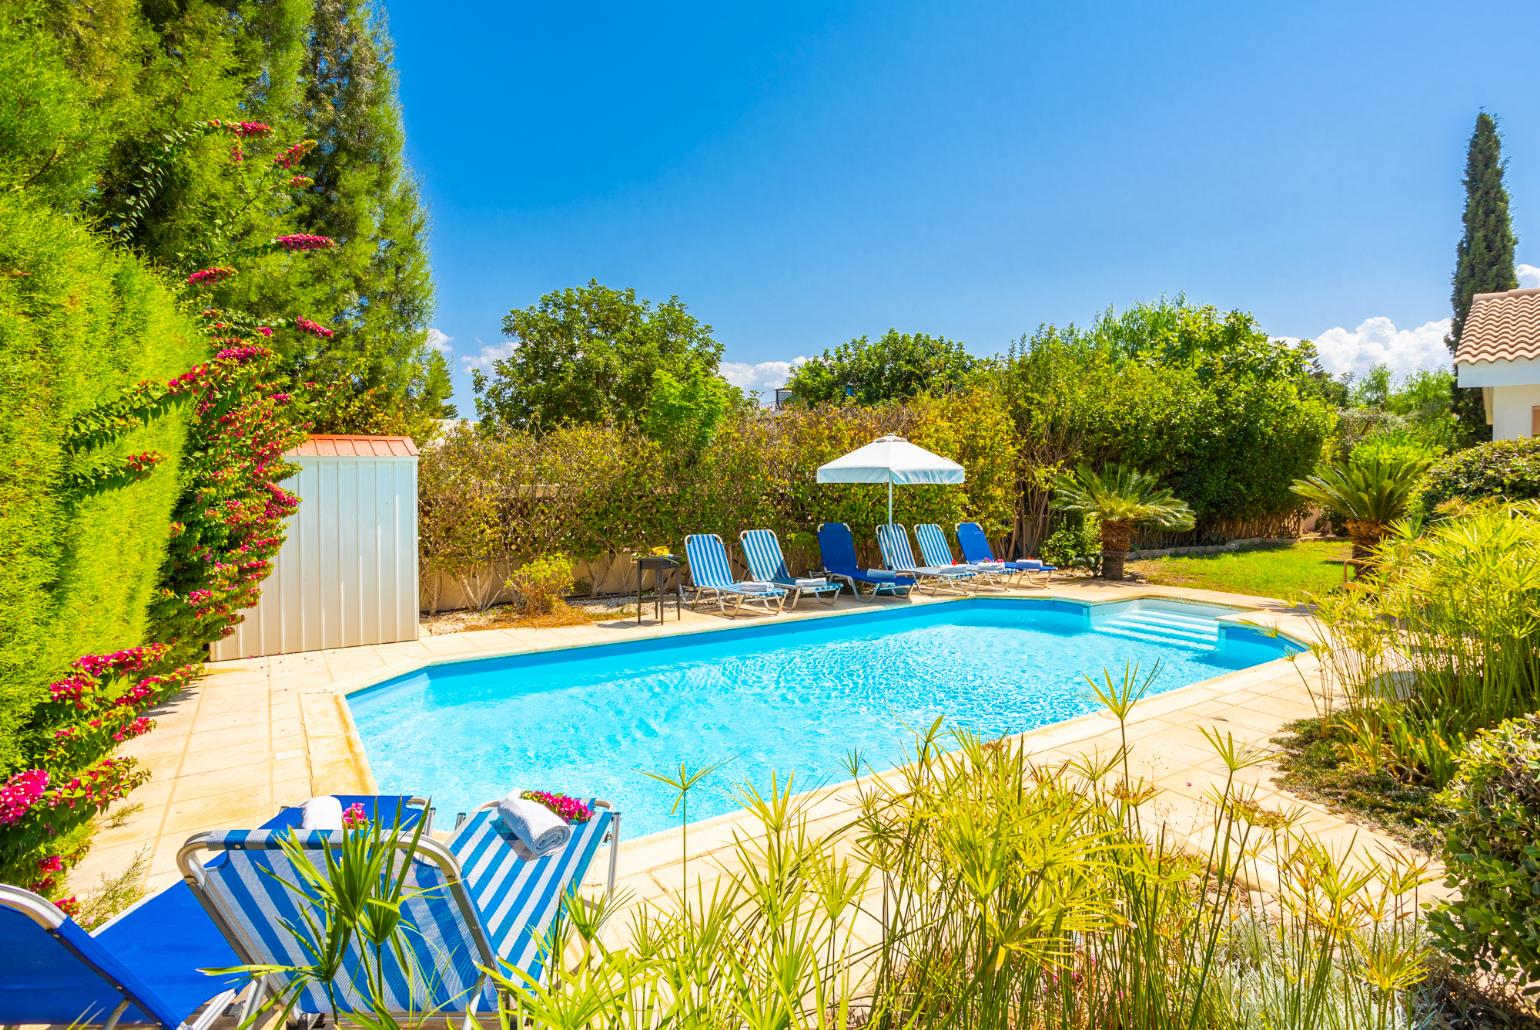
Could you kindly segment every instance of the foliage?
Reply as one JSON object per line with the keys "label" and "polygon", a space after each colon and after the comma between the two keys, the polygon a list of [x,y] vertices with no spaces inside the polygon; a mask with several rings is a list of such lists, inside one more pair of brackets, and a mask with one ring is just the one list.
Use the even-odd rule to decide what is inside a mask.
{"label": "foliage", "polygon": [[[1518,287],[1515,265],[1516,238],[1512,230],[1508,194],[1504,181],[1505,165],[1496,120],[1484,110],[1478,114],[1468,148],[1464,179],[1466,201],[1462,217],[1463,231],[1457,250],[1451,297],[1453,313],[1450,335],[1445,340],[1452,354],[1457,349],[1475,293],[1507,291]],[[1478,440],[1486,435],[1487,426],[1480,388],[1454,388],[1454,409],[1463,424],[1466,440]]]}
{"label": "foliage", "polygon": [[982,372],[1011,404],[1023,464],[1023,488],[1017,516],[1025,543],[1037,540],[1047,526],[1049,495],[1056,475],[1082,462],[1097,466],[1113,463],[1160,471],[1165,482],[1194,509],[1200,540],[1212,537],[1274,535],[1300,506],[1288,485],[1315,468],[1333,424],[1333,405],[1311,363],[1312,350],[1271,340],[1247,313],[1194,306],[1179,298],[1103,314],[1090,328],[1044,326]]}
{"label": "foliage", "polygon": [[1180,530],[1191,529],[1194,523],[1193,511],[1152,475],[1120,465],[1108,465],[1098,471],[1082,463],[1074,472],[1061,475],[1055,483],[1055,505],[1064,511],[1094,516],[1100,529],[1102,549],[1102,574],[1104,578],[1122,580],[1124,572],[1124,562],[1135,527],[1146,526]]}
{"label": "foliage", "polygon": [[1447,809],[1442,855],[1454,895],[1429,918],[1429,927],[1460,973],[1496,973],[1524,987],[1532,999],[1540,995],[1540,879],[1540,714],[1529,714],[1477,734],[1458,759],[1458,775],[1440,798]]}
{"label": "foliage", "polygon": [[1357,581],[1350,590],[1311,598],[1325,633],[1311,649],[1323,668],[1318,706],[1323,718],[1322,733],[1334,739],[1346,763],[1369,775],[1384,773],[1403,783],[1441,787],[1453,777],[1460,746],[1480,729],[1540,708],[1540,567],[1540,508],[1532,502],[1515,506],[1486,506],[1432,524],[1422,536],[1394,535],[1375,551],[1372,574]]}
{"label": "foliage", "polygon": [[886,492],[878,485],[818,485],[814,479],[817,466],[891,431],[963,463],[970,470],[966,485],[901,487],[897,504],[907,520],[951,525],[971,519],[997,535],[1008,528],[1018,467],[1008,411],[992,392],[970,391],[893,406],[799,409],[774,415],[737,407],[724,415],[722,427],[699,449],[689,438],[659,442],[630,427],[572,424],[544,432],[456,429],[421,457],[419,516],[423,581],[430,584],[439,573],[454,578],[477,606],[492,604],[503,576],[497,569],[556,551],[589,560],[668,544],[677,550],[688,532],[718,532],[731,541],[744,528],[775,528],[795,566],[811,569],[817,550],[808,546],[811,530],[824,521],[845,521],[868,547],[885,517]]}
{"label": "foliage", "polygon": [[[178,492],[178,474],[189,412],[157,386],[206,353],[198,325],[179,311],[171,288],[130,259],[113,253],[69,219],[30,204],[21,193],[0,194],[0,442],[7,457],[0,473],[0,776],[45,746],[27,727],[32,708],[47,698],[46,683],[78,656],[128,647],[145,639],[145,615],[166,549],[166,526]],[[120,474],[110,479],[92,474],[109,469]]]}
{"label": "foliage", "polygon": [[[1415,894],[1427,871],[1400,859],[1353,868],[1334,858],[1236,782],[1237,773],[1261,760],[1227,736],[1210,735],[1224,768],[1205,819],[1189,838],[1161,820],[1161,793],[1135,776],[1128,751],[1076,763],[1037,764],[1022,741],[942,733],[939,722],[917,740],[914,760],[889,776],[869,777],[838,803],[843,807],[832,831],[816,826],[814,804],[790,778],[739,788],[751,825],[712,855],[709,886],[687,860],[663,897],[633,905],[623,925],[615,900],[567,904],[545,944],[548,975],[537,982],[512,970],[494,971],[506,994],[495,1024],[558,1027],[755,1026],[837,1028],[1017,1027],[1022,1028],[1327,1026],[1384,1030],[1422,1025],[1428,1002],[1420,986],[1432,959],[1422,936]],[[1122,724],[1148,681],[1135,667],[1092,685]],[[710,771],[685,769],[657,779],[675,786],[681,826],[688,824],[688,798]],[[1248,890],[1253,883],[1277,881],[1272,896]]]}
{"label": "foliage", "polygon": [[1134,570],[1151,583],[1231,592],[1255,596],[1292,600],[1307,594],[1320,594],[1339,588],[1345,581],[1344,566],[1349,556],[1349,546],[1334,540],[1301,540],[1282,544],[1221,553],[1170,556],[1134,562]]}
{"label": "foliage", "polygon": [[490,376],[475,371],[478,415],[487,426],[539,431],[580,424],[648,425],[661,437],[709,437],[709,413],[679,412],[691,400],[719,411],[737,392],[723,381],[706,388],[701,379],[716,379],[722,350],[709,325],[699,322],[676,296],[654,307],[631,289],[615,290],[591,280],[587,286],[551,292],[527,309],[513,309],[503,320],[503,333],[517,345],[512,354],[495,362]]}
{"label": "foliage", "polygon": [[296,355],[295,378],[344,382],[317,422],[317,431],[404,434],[423,440],[437,434],[437,421],[455,413],[447,403],[451,388],[444,356],[426,345],[434,299],[427,252],[427,220],[416,184],[404,160],[404,140],[390,40],[382,6],[374,0],[314,0],[301,80],[304,84],[301,115],[306,133],[318,143],[304,170],[311,182],[298,194],[299,218],[314,231],[337,241],[326,262],[312,271],[313,306],[338,333],[316,352]]}
{"label": "foliage", "polygon": [[1540,438],[1521,439],[1487,442],[1447,456],[1429,468],[1420,486],[1419,509],[1430,514],[1449,501],[1507,500],[1512,501],[1540,499]]}
{"label": "foliage", "polygon": [[1374,546],[1390,533],[1391,524],[1408,514],[1419,481],[1429,462],[1423,454],[1390,451],[1371,455],[1364,459],[1326,468],[1293,484],[1292,489],[1299,496],[1343,518],[1354,545],[1353,561],[1361,567]]}
{"label": "foliage", "polygon": [[1100,574],[1102,560],[1101,541],[1101,528],[1095,517],[1086,515],[1071,515],[1064,518],[1059,525],[1042,544],[1040,551],[1043,560],[1059,569],[1083,568],[1095,575]]}
{"label": "foliage", "polygon": [[1347,403],[1340,412],[1335,451],[1336,460],[1344,461],[1366,441],[1378,437],[1387,437],[1442,454],[1456,447],[1464,431],[1453,411],[1454,373],[1450,370],[1419,370],[1397,381],[1386,366],[1381,363],[1360,379],[1349,383]]}
{"label": "foliage", "polygon": [[536,557],[518,567],[508,578],[507,586],[516,592],[522,611],[529,614],[545,614],[551,612],[567,593],[571,592],[575,584],[573,561],[564,554],[558,553]]}
{"label": "foliage", "polygon": [[960,343],[922,333],[901,333],[891,328],[875,342],[862,335],[796,366],[786,386],[800,404],[871,404],[912,398],[922,393],[938,394],[963,387],[977,362]]}

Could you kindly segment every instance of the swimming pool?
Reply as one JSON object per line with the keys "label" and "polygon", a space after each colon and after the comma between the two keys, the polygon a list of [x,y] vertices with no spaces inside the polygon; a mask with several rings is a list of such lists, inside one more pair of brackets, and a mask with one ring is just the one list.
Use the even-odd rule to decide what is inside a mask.
{"label": "swimming pool", "polygon": [[383,791],[430,796],[443,819],[522,786],[606,798],[625,814],[628,836],[671,827],[672,790],[642,774],[728,763],[690,795],[692,821],[731,811],[733,787],[746,780],[764,786],[771,771],[794,772],[800,790],[848,779],[847,758],[855,750],[874,768],[892,767],[936,716],[991,739],[1084,715],[1098,707],[1083,677],[1135,661],[1146,671],[1161,663],[1154,694],[1298,651],[1291,641],[1248,627],[1215,621],[1230,608],[1145,599],[1094,605],[1047,599],[990,598],[877,610],[829,618],[764,623],[727,630],[436,665],[348,696],[376,782]]}

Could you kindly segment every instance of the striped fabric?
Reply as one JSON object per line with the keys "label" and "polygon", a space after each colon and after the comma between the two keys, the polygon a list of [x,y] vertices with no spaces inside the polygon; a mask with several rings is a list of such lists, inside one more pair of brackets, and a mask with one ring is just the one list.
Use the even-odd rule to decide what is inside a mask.
{"label": "striped fabric", "polygon": [[820,586],[797,586],[795,577],[789,572],[776,532],[768,529],[745,530],[740,536],[740,544],[747,564],[751,573],[756,579],[779,584],[791,591],[793,598],[793,607],[802,594],[837,594],[843,589],[840,583],[831,583]]}
{"label": "striped fabric", "polygon": [[614,813],[589,801],[592,818],[573,827],[573,837],[562,851],[534,861],[521,861],[511,849],[507,832],[495,818],[495,810],[487,807],[476,812],[457,830],[448,845],[460,864],[465,884],[478,905],[494,950],[505,963],[524,970],[538,980],[545,966],[544,940],[566,898],[575,892],[614,820]]}
{"label": "striped fabric", "polygon": [[944,568],[949,567],[972,574],[976,574],[985,571],[974,565],[955,565],[950,546],[939,526],[935,524],[916,524],[914,532],[920,547],[922,558],[931,566]]}
{"label": "striped fabric", "polygon": [[714,534],[694,534],[686,536],[685,547],[690,576],[698,597],[701,592],[716,593],[719,604],[723,595],[731,595],[737,598],[740,605],[749,598],[765,602],[767,609],[769,600],[784,598],[786,590],[777,586],[769,589],[748,589],[733,578],[725,546],[720,537]]}
{"label": "striped fabric", "polygon": [[[996,560],[988,539],[981,526],[975,522],[962,522],[957,525],[957,535],[965,560],[971,562],[987,562]],[[1007,568],[1016,572],[1032,574],[1042,573],[1046,574],[1057,570],[1055,566],[1045,564],[1036,558],[1024,560],[1009,560],[1002,562]]]}
{"label": "striped fabric", "polygon": [[[470,919],[479,921],[476,909],[458,882],[448,877],[430,860],[413,858],[403,908],[405,964],[387,948],[385,963],[385,1002],[393,1013],[421,1014],[436,1011],[465,1011],[472,1003],[483,1009],[496,1004],[495,993],[477,967],[494,961],[479,951]],[[309,966],[314,959],[306,945],[314,946],[300,910],[305,905],[319,925],[323,911],[310,895],[295,890],[305,884],[278,843],[293,831],[257,831],[206,834],[202,845],[220,856],[208,866],[200,889],[254,963],[284,966]],[[337,1007],[346,1012],[370,1011],[363,956],[355,940],[334,985]],[[311,1014],[331,1012],[331,1004],[321,983],[312,983],[304,987],[296,1011]],[[316,868],[325,873],[324,850],[333,831],[295,833]]]}
{"label": "striped fabric", "polygon": [[884,524],[877,527],[878,543],[884,562],[891,571],[926,577],[952,579],[966,578],[972,574],[964,570],[954,570],[949,564],[945,567],[917,565],[906,527],[896,524]]}

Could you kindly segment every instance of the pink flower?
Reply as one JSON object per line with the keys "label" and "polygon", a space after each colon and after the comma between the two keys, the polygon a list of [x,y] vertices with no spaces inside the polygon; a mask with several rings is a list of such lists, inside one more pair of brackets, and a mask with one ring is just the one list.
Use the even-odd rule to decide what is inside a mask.
{"label": "pink flower", "polygon": [[43,873],[59,872],[63,870],[63,859],[61,855],[53,854],[44,858],[39,861],[37,866],[38,872]]}
{"label": "pink flower", "polygon": [[0,788],[0,826],[12,825],[28,813],[45,792],[49,782],[49,773],[42,769],[30,769],[12,775]]}
{"label": "pink flower", "polygon": [[237,269],[227,266],[212,266],[191,273],[187,278],[187,283],[194,286],[213,285],[235,274]]}
{"label": "pink flower", "polygon": [[311,140],[304,140],[289,147],[274,158],[274,163],[283,168],[291,168],[315,147],[317,141]]}
{"label": "pink flower", "polygon": [[324,249],[332,247],[335,241],[329,237],[321,235],[304,233],[296,233],[276,237],[273,242],[284,249],[291,252]]}
{"label": "pink flower", "polygon": [[361,827],[369,822],[362,802],[355,802],[344,811],[342,818],[342,824],[345,829],[353,829]]}
{"label": "pink flower", "polygon": [[267,326],[258,326],[255,331],[266,338],[270,338],[273,334],[273,329]]}
{"label": "pink flower", "polygon": [[579,823],[586,822],[591,818],[592,812],[583,802],[566,795],[536,790],[529,790],[521,793],[521,798],[533,801],[545,807],[569,823],[575,822]]}
{"label": "pink flower", "polygon": [[334,330],[321,325],[307,318],[297,317],[295,321],[296,327],[302,331],[320,338],[328,339],[334,336]]}

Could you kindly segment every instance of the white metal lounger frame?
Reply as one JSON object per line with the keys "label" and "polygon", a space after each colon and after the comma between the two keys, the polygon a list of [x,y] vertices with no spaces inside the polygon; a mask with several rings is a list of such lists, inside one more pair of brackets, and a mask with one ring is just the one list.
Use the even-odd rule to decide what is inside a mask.
{"label": "white metal lounger frame", "polygon": [[739,537],[740,548],[751,573],[763,580],[776,583],[788,592],[788,598],[782,606],[795,610],[803,594],[811,594],[825,606],[833,606],[843,589],[843,582],[830,582],[820,586],[799,586],[787,568],[778,535],[771,529],[742,530]]}
{"label": "white metal lounger frame", "polygon": [[920,547],[921,558],[933,566],[948,567],[940,561],[944,555],[947,564],[960,571],[974,574],[977,578],[977,584],[1002,588],[1007,578],[1013,573],[1002,565],[995,567],[971,562],[953,563],[951,549],[944,532],[938,524],[915,524],[914,535]]}
{"label": "white metal lounger frame", "polygon": [[[690,603],[693,610],[704,600],[715,600],[719,612],[729,615],[726,600],[729,596],[736,599],[730,614],[741,612],[745,604],[762,604],[766,614],[779,614],[784,607],[787,590],[777,586],[769,590],[759,591],[742,589],[733,579],[725,545],[718,534],[692,534],[686,537],[686,551],[693,594]],[[705,545],[705,553],[692,554],[691,541],[696,539],[714,541],[715,548]],[[771,601],[775,601],[775,608],[771,608]],[[701,558],[698,565],[694,559]]]}
{"label": "white metal lounger frame", "polygon": [[962,568],[954,571],[937,567],[918,566],[915,562],[913,549],[907,527],[897,524],[884,524],[877,527],[879,550],[889,570],[897,574],[910,576],[916,580],[915,590],[928,589],[938,592],[946,591],[966,595],[968,590],[960,585],[961,581],[973,578],[975,574]]}

